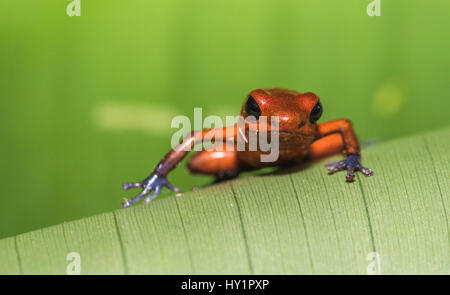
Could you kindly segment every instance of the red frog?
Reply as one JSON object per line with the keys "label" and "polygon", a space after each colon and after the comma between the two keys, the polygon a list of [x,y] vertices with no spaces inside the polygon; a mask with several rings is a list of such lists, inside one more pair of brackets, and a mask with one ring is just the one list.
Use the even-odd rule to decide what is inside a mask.
{"label": "red frog", "polygon": [[[238,124],[222,128],[222,138],[215,138],[215,143],[219,142],[225,146],[230,141],[236,143],[239,137],[247,137],[250,131],[257,132],[259,127],[258,120],[265,115],[267,119],[277,115],[279,119],[277,126],[279,141],[279,149],[278,158],[274,161],[269,162],[261,161],[261,155],[267,153],[258,149],[249,151],[248,144],[244,150],[237,149],[205,150],[197,152],[189,159],[188,168],[192,173],[215,175],[218,181],[235,177],[241,172],[269,166],[284,166],[315,159],[343,152],[346,154],[346,158],[340,161],[326,163],[329,173],[342,170],[347,170],[346,181],[351,183],[355,177],[354,171],[360,171],[366,176],[373,176],[373,171],[360,165],[360,146],[356,135],[349,120],[345,119],[339,119],[317,124],[317,120],[321,117],[323,109],[318,96],[311,92],[301,93],[296,91],[278,88],[257,89],[250,92],[243,104],[241,110],[242,119],[253,115],[255,121],[245,122],[245,131]],[[141,192],[135,197],[122,203],[123,207],[127,207],[145,197],[145,202],[149,202],[158,196],[163,185],[176,192],[181,191],[172,185],[167,178],[168,173],[180,163],[194,145],[201,143],[211,129],[206,129],[199,131],[193,131],[185,137],[181,143],[167,153],[148,177],[141,182],[123,184],[123,189],[142,188]],[[265,128],[269,131],[275,126],[270,125],[272,121],[268,120]]]}

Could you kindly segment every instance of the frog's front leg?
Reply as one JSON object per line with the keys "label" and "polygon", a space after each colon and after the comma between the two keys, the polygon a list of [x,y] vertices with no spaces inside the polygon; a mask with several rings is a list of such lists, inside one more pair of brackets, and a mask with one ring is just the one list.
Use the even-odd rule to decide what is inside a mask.
{"label": "frog's front leg", "polygon": [[361,171],[366,176],[372,176],[373,172],[371,169],[364,167],[360,164],[360,146],[356,135],[349,120],[342,119],[332,121],[323,123],[317,126],[318,139],[309,147],[309,154],[311,158],[317,158],[334,154],[341,152],[345,152],[347,156],[344,160],[326,163],[329,173],[333,173],[337,171],[347,170],[346,179],[347,182],[352,182],[355,176],[354,171]]}
{"label": "frog's front leg", "polygon": [[365,167],[360,164],[360,155],[350,154],[344,160],[332,162],[328,162],[324,165],[328,168],[329,173],[331,174],[337,171],[347,170],[346,181],[351,183],[355,177],[354,171],[360,171],[366,176],[372,176],[374,172],[370,169]]}
{"label": "frog's front leg", "polygon": [[[161,190],[164,186],[175,192],[180,192],[180,190],[172,185],[167,178],[168,173],[176,167],[185,157],[192,148],[195,145],[203,142],[203,138],[213,129],[206,129],[201,131],[194,131],[187,135],[180,144],[168,152],[162,160],[158,164],[151,174],[147,178],[140,182],[126,183],[123,184],[123,189],[127,190],[131,188],[142,188],[142,191],[135,197],[122,203],[122,207],[129,207],[130,205],[139,201],[146,196],[149,195],[145,200],[147,203],[158,196]],[[219,140],[225,141],[227,135],[228,136],[236,137],[235,126],[231,126],[229,127],[221,128],[223,136],[222,138],[215,138],[216,143]]]}

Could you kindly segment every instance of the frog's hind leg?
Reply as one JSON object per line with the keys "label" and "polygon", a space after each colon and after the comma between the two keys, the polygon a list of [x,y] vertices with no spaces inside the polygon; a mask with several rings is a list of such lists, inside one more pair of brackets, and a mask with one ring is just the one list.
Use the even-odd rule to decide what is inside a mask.
{"label": "frog's hind leg", "polygon": [[216,182],[218,182],[230,179],[237,177],[242,170],[242,166],[239,161],[236,149],[232,151],[226,151],[224,146],[223,151],[211,150],[213,151],[202,151],[198,152],[191,156],[188,162],[187,166],[190,172],[198,174],[214,175],[216,178]]}

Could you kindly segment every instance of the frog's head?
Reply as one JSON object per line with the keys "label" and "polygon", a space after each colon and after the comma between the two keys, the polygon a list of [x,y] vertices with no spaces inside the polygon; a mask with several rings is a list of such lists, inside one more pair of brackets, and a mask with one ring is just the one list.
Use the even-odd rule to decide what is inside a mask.
{"label": "frog's head", "polygon": [[[310,135],[314,134],[316,127],[316,121],[321,117],[322,111],[322,106],[317,95],[310,92],[304,93],[300,93],[296,91],[278,88],[272,88],[270,89],[257,89],[250,92],[243,104],[241,110],[241,116],[245,119],[252,115],[258,122],[265,115],[268,126],[267,130],[271,130],[271,116],[278,116],[279,122],[279,129],[280,133],[286,132],[290,133]],[[255,123],[249,127],[253,129],[261,128]]]}

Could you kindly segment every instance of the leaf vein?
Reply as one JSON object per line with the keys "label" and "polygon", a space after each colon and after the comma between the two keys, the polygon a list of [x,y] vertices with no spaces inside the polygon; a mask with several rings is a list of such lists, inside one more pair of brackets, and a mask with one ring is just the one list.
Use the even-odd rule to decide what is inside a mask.
{"label": "leaf vein", "polygon": [[247,236],[246,233],[242,217],[241,209],[237,198],[235,190],[232,184],[230,182],[231,192],[232,190],[234,200],[236,204],[238,216],[239,216],[240,224],[244,242],[245,247],[247,255],[248,264],[251,274],[255,274],[253,265],[250,253]]}

